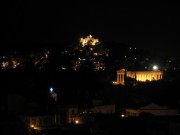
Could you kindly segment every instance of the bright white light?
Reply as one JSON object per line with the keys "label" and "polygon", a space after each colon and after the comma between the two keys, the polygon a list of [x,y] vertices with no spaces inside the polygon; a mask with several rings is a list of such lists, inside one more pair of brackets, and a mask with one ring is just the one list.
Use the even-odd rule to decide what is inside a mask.
{"label": "bright white light", "polygon": [[119,84],[115,81],[111,82],[115,85]]}
{"label": "bright white light", "polygon": [[53,92],[53,88],[51,86],[50,90],[51,94]]}
{"label": "bright white light", "polygon": [[66,67],[61,67],[62,70],[66,70]]}
{"label": "bright white light", "polygon": [[153,68],[153,70],[157,70],[158,68],[158,66],[154,65]]}

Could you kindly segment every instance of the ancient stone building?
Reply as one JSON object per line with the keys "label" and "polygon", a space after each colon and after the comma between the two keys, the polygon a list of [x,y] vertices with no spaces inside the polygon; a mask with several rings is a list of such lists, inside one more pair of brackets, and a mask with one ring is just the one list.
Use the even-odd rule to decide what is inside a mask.
{"label": "ancient stone building", "polygon": [[133,78],[134,79],[138,82],[143,82],[157,80],[161,80],[163,76],[163,72],[159,70],[145,71],[128,71],[126,70],[125,72],[125,69],[120,69],[122,70],[118,70],[117,73],[117,84],[119,84],[124,85],[125,83],[125,77]]}

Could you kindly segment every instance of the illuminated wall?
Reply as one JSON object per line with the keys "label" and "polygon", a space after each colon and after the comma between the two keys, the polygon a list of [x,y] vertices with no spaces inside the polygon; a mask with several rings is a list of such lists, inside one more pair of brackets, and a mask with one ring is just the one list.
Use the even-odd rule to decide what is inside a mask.
{"label": "illuminated wall", "polygon": [[[151,71],[126,71],[126,77],[133,78],[137,81],[141,82],[150,81],[157,80],[161,80],[163,75],[163,72],[159,70],[155,70]],[[118,70],[117,73],[117,84],[121,84],[124,85],[125,69],[120,69],[122,70]]]}

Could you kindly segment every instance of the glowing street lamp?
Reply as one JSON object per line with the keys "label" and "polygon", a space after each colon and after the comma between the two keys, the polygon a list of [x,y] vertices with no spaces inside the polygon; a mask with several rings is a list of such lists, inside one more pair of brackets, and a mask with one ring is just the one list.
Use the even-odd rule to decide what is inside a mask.
{"label": "glowing street lamp", "polygon": [[50,91],[50,93],[53,93],[54,90],[51,86]]}

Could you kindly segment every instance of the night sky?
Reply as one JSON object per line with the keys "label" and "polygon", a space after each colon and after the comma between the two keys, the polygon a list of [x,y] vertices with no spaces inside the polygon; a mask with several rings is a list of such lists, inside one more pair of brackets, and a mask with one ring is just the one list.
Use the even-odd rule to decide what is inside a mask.
{"label": "night sky", "polygon": [[[115,2],[102,2],[104,1],[95,2],[88,0],[81,2],[72,3],[71,1],[66,1],[66,3],[56,2],[46,1],[48,2],[27,1],[19,0],[15,2],[9,2],[8,13],[8,23],[6,33],[6,43],[11,44],[26,43],[30,42],[35,43],[61,44],[67,42],[73,42],[77,40],[82,36],[85,36],[91,34],[103,41],[114,41],[116,42],[125,43],[146,49],[148,49],[152,52],[156,53],[160,53],[160,55],[166,55],[180,58],[179,48],[180,42],[179,38],[180,34],[180,10],[179,5],[176,4],[172,5],[166,2],[156,3],[136,3],[132,3],[129,7],[129,3]],[[142,4],[137,7],[138,4]]]}

